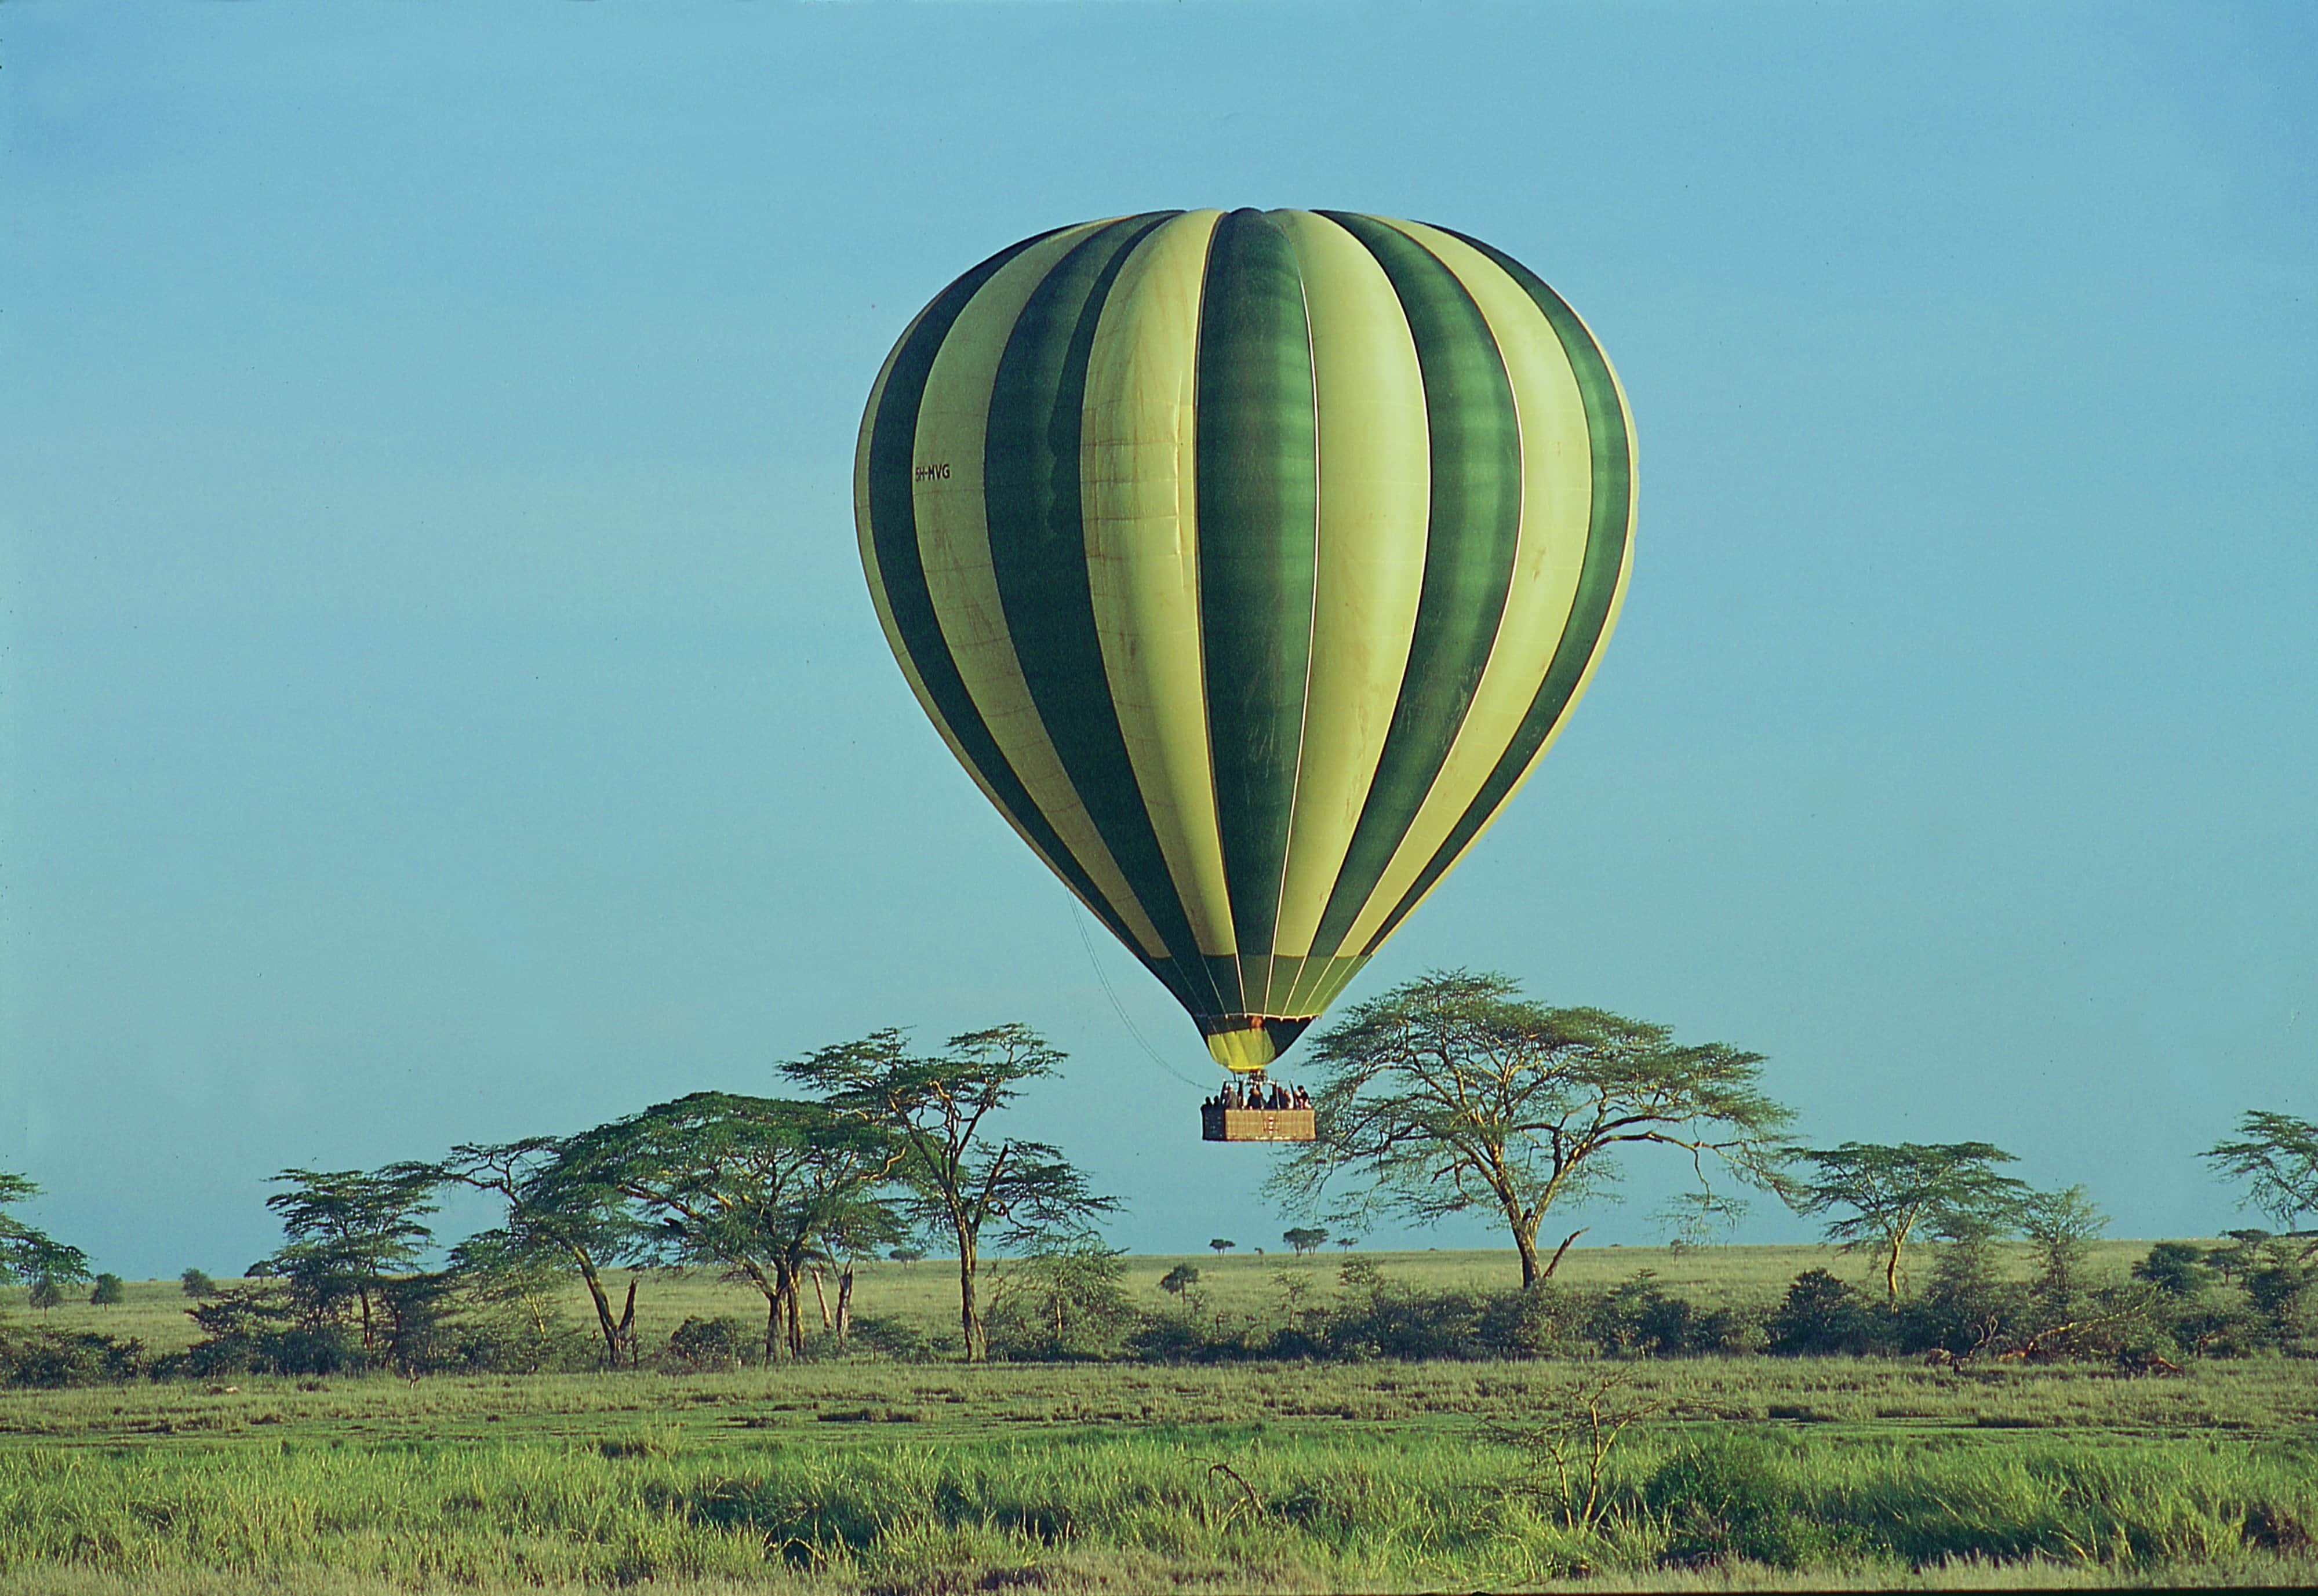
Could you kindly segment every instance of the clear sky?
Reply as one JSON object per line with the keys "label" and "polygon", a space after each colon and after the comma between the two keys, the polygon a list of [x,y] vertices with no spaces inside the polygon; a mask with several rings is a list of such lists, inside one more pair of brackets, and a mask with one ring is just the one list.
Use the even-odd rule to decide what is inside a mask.
{"label": "clear sky", "polygon": [[[1329,206],[1436,220],[1491,240],[1541,272],[1591,321],[1629,387],[1642,455],[1636,577],[1596,683],[1541,775],[1352,994],[1444,965],[1505,969],[1548,1000],[1607,1006],[1757,1050],[1813,1140],[1992,1140],[2037,1184],[2086,1183],[2127,1235],[2213,1233],[2234,1211],[2193,1156],[2252,1106],[2318,1116],[2317,456],[2318,12],[2307,5],[548,4],[130,6],[31,0],[0,14],[0,1162],[49,1188],[31,1216],[123,1274],[236,1269],[275,1243],[262,1182],[283,1166],[352,1167],[594,1123],[697,1088],[774,1091],[776,1061],[890,1023],[927,1036],[1022,1018],[1074,1055],[1022,1115],[1128,1202],[1115,1239],[1141,1251],[1277,1243],[1258,1150],[1199,1144],[1193,1107],[1217,1074],[1188,1021],[1026,852],[947,756],[886,653],[853,550],[849,460],[866,390],[905,320],[951,277],[1000,246],[1056,224],[1160,206]],[[1646,1241],[1666,1168],[1635,1159],[1629,1202],[1590,1214],[1597,1240]],[[1416,1242],[1495,1244],[1478,1222]],[[1769,1212],[1743,1238],[1810,1233]]]}

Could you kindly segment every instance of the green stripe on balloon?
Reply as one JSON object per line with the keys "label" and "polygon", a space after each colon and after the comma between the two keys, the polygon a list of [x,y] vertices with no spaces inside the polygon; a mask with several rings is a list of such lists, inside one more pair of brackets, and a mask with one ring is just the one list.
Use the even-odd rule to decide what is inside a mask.
{"label": "green stripe on balloon", "polygon": [[1631,533],[1632,448],[1616,385],[1605,358],[1582,322],[1551,288],[1521,263],[1475,238],[1442,228],[1478,249],[1514,278],[1554,327],[1576,376],[1586,411],[1592,456],[1592,501],[1587,545],[1569,621],[1542,685],[1515,738],[1447,839],[1364,950],[1372,954],[1455,861],[1518,782],[1561,717],[1601,642],[1621,574]]}
{"label": "green stripe on balloon", "polygon": [[1324,211],[1369,248],[1388,274],[1410,324],[1424,386],[1433,466],[1425,569],[1411,652],[1386,743],[1341,874],[1314,941],[1315,952],[1337,951],[1374,891],[1440,773],[1487,666],[1513,575],[1521,521],[1521,439],[1512,389],[1487,321],[1453,273],[1417,242],[1372,217]]}
{"label": "green stripe on balloon", "polygon": [[1264,969],[1247,979],[1247,958],[1268,955],[1276,925],[1300,747],[1315,585],[1317,487],[1312,360],[1300,273],[1289,239],[1257,211],[1242,209],[1220,220],[1210,247],[1202,295],[1196,387],[1196,484],[1201,632],[1218,823],[1235,934],[1246,984],[1261,991]]}
{"label": "green stripe on balloon", "polygon": [[1108,928],[1131,947],[1133,938],[1038,810],[989,731],[956,668],[932,605],[919,547],[912,488],[917,418],[927,380],[943,341],[971,297],[1007,262],[1057,229],[1001,250],[950,284],[926,311],[894,363],[871,433],[867,470],[871,535],[891,614],[910,658],[947,725],[1008,815],[1040,848]]}
{"label": "green stripe on balloon", "polygon": [[1173,212],[1124,220],[1074,247],[1038,284],[1010,333],[991,396],[984,455],[984,499],[992,556],[1011,646],[1050,741],[1097,831],[1163,943],[1170,970],[1146,960],[1172,987],[1181,982],[1200,1007],[1224,1007],[1211,985],[1134,776],[1106,679],[1087,576],[1081,491],[1081,413],[1087,363],[1099,318],[1112,283],[1133,247]]}

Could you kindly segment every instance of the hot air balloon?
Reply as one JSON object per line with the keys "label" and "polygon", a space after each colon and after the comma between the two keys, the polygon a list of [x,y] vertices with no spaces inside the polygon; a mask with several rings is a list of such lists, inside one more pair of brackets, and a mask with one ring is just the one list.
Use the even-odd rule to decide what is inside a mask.
{"label": "hot air balloon", "polygon": [[860,430],[854,488],[861,557],[880,623],[912,690],[957,758],[1034,852],[1181,1002],[1226,1070],[1259,1073],[1294,1042],[1464,855],[1537,764],[1586,686],[1615,621],[1628,575],[1635,485],[1631,418],[1613,369],[1584,323],[1537,274],[1489,245],[1440,227],[1336,211],[1213,210],[1141,214],[1056,229],[1002,249],[946,287],[905,329],[875,382]]}

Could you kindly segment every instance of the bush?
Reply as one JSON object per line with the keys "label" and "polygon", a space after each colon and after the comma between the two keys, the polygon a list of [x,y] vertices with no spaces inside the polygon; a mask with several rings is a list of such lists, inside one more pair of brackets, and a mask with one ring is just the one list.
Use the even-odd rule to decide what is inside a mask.
{"label": "bush", "polygon": [[0,1340],[0,1386],[52,1389],[128,1381],[146,1372],[148,1364],[142,1343],[133,1339],[121,1340],[97,1333],[41,1331],[22,1340]]}
{"label": "bush", "polygon": [[534,1313],[514,1305],[487,1304],[463,1310],[446,1324],[436,1353],[440,1361],[427,1367],[476,1373],[529,1374],[589,1371],[600,1366],[601,1343],[561,1313]]}
{"label": "bush", "polygon": [[359,1372],[371,1363],[353,1336],[343,1327],[303,1322],[279,1287],[263,1285],[225,1288],[188,1312],[205,1335],[168,1367],[199,1377],[259,1373],[323,1375]]}
{"label": "bush", "polygon": [[1824,1269],[1812,1269],[1797,1277],[1790,1286],[1785,1299],[1766,1323],[1768,1353],[1783,1357],[1857,1354],[1869,1350],[1873,1341],[1868,1305],[1855,1290]]}
{"label": "bush", "polygon": [[2161,1242],[2153,1245],[2146,1256],[2133,1265],[2129,1273],[2135,1278],[2153,1286],[2168,1296],[2185,1298],[2197,1296],[2211,1283],[2214,1275],[2206,1261],[2206,1250],[2191,1243],[2178,1242]]}
{"label": "bush", "polygon": [[1599,1297],[1586,1323],[1586,1333],[1604,1352],[1636,1356],[1679,1356],[1740,1350],[1749,1340],[1751,1328],[1738,1314],[1727,1308],[1703,1310],[1684,1298],[1667,1295],[1644,1271]]}
{"label": "bush", "polygon": [[2318,1271],[2293,1247],[2282,1240],[2265,1244],[2259,1260],[2247,1269],[2242,1278],[2245,1295],[2263,1322],[2274,1344],[2294,1350],[2316,1328],[2311,1324],[2314,1288],[2318,1288]]}
{"label": "bush", "polygon": [[936,1358],[941,1349],[935,1341],[903,1320],[878,1315],[858,1314],[853,1322],[849,1340],[852,1347],[866,1349],[872,1354],[901,1362],[928,1362]]}
{"label": "bush", "polygon": [[218,1288],[213,1279],[203,1271],[196,1268],[188,1268],[180,1274],[182,1290],[186,1296],[197,1299],[205,1298],[215,1294]]}
{"label": "bush", "polygon": [[61,1282],[52,1276],[42,1275],[34,1280],[28,1294],[28,1305],[35,1309],[47,1310],[62,1305],[65,1299]]}
{"label": "bush", "polygon": [[1923,1296],[1903,1305],[1900,1321],[1901,1344],[1906,1350],[1923,1351],[1939,1349],[1956,1354],[1970,1353],[2008,1332],[2023,1330],[2029,1308],[2025,1286],[2002,1278],[1992,1247],[1986,1237],[1973,1236],[1942,1243]]}
{"label": "bush", "polygon": [[688,1317],[670,1334],[666,1360],[681,1370],[737,1370],[761,1344],[761,1339],[736,1317],[720,1315],[710,1318]]}
{"label": "bush", "polygon": [[108,1272],[100,1272],[94,1278],[89,1299],[91,1305],[112,1305],[121,1304],[125,1299],[125,1287],[121,1276]]}
{"label": "bush", "polygon": [[989,1322],[990,1349],[993,1357],[1015,1360],[1064,1360],[1109,1358],[1141,1318],[1128,1300],[1120,1255],[1097,1242],[1037,1254],[1010,1263],[993,1292]]}
{"label": "bush", "polygon": [[1471,1342],[1477,1356],[1511,1359],[1534,1358],[1573,1351],[1582,1338],[1583,1322],[1591,1305],[1584,1298],[1543,1281],[1531,1287],[1491,1294],[1481,1299],[1472,1325]]}

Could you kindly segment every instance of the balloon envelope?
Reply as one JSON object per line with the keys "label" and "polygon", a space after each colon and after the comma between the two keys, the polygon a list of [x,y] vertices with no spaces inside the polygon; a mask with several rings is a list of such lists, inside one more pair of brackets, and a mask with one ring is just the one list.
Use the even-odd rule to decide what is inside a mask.
{"label": "balloon envelope", "polygon": [[1464,854],[1535,765],[1582,692],[1613,626],[1628,574],[1634,488],[1631,423],[1615,374],[1584,324],[1539,277],[1490,246],[1442,229],[1346,212],[1157,212],[1063,228],[1003,249],[948,285],[906,328],[875,383],[861,428],[854,485],[861,555],[880,621],[913,692],[962,766],[1037,854],[1181,1002],[1227,1068],[1261,1069],[1292,1042]]}

